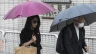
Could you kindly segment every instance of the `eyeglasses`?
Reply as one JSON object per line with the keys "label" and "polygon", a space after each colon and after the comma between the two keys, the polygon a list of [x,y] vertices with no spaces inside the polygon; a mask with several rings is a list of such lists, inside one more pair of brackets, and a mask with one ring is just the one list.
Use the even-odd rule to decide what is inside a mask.
{"label": "eyeglasses", "polygon": [[35,20],[31,22],[34,24],[39,23],[37,22],[39,21]]}

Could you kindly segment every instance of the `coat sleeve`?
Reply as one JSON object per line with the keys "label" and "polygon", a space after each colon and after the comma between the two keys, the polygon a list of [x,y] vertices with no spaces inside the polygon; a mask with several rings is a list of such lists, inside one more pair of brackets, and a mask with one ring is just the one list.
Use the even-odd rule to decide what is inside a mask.
{"label": "coat sleeve", "polygon": [[27,43],[26,31],[23,29],[20,34],[20,46],[23,46],[21,45],[25,43],[26,41]]}
{"label": "coat sleeve", "polygon": [[69,34],[68,36],[69,32],[67,28],[65,28],[63,32],[64,33],[63,36],[64,41],[63,41],[65,48],[65,49],[67,52],[67,54],[75,54],[70,44],[69,38]]}
{"label": "coat sleeve", "polygon": [[84,50],[84,46],[88,46],[87,45],[85,41],[85,29],[83,27],[83,45],[82,46]]}

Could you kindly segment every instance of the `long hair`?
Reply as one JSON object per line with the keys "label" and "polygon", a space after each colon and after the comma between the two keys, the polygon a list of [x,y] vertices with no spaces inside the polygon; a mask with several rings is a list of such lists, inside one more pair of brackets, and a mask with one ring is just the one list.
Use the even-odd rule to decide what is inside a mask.
{"label": "long hair", "polygon": [[32,20],[36,17],[38,19],[38,23],[35,29],[34,28],[34,32],[39,32],[40,23],[40,19],[38,15],[33,16],[27,17],[27,18],[24,28],[26,29],[33,30],[31,29],[32,27]]}

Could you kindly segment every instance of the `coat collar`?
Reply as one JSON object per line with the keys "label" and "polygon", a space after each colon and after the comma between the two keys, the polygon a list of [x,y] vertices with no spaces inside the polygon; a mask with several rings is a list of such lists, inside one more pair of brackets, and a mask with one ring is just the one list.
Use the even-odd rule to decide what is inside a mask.
{"label": "coat collar", "polygon": [[75,40],[77,43],[78,45],[79,43],[79,42],[76,32],[73,22],[70,27],[71,27],[72,33],[73,37],[74,35]]}

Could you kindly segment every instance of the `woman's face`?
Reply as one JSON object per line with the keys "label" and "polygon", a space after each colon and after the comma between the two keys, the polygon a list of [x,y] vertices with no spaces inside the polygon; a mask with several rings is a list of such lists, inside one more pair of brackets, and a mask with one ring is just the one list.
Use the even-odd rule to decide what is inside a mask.
{"label": "woman's face", "polygon": [[38,18],[35,17],[32,21],[32,28],[36,28],[38,24]]}

